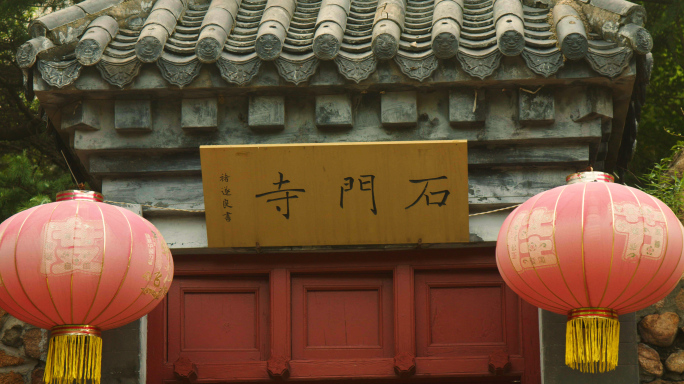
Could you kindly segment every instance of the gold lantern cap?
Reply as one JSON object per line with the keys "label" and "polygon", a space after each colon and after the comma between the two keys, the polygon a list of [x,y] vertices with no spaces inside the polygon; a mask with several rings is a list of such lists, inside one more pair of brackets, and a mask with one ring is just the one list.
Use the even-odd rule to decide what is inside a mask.
{"label": "gold lantern cap", "polygon": [[597,182],[614,183],[614,177],[608,173],[596,171],[587,171],[583,172],[579,172],[571,174],[566,177],[566,185],[581,183]]}
{"label": "gold lantern cap", "polygon": [[88,201],[103,202],[104,198],[102,194],[98,192],[85,190],[67,190],[56,193],[56,201],[61,202],[59,201],[79,200],[84,201]]}

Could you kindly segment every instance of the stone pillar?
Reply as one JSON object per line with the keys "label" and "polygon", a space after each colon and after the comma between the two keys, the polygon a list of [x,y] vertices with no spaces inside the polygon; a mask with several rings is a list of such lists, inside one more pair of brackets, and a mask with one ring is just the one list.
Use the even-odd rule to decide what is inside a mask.
{"label": "stone pillar", "polygon": [[137,320],[124,326],[102,332],[103,345],[102,368],[102,373],[101,384],[145,384],[141,379],[144,375],[145,366],[144,361],[145,355],[141,341],[141,324],[145,323],[144,327],[146,328],[146,322],[141,320]]}

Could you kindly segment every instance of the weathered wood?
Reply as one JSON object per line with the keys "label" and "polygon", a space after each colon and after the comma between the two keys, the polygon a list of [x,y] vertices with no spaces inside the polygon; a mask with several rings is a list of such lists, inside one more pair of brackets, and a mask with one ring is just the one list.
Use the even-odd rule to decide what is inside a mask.
{"label": "weathered wood", "polygon": [[399,44],[400,36],[404,26],[406,11],[404,2],[400,0],[381,0],[378,4],[374,20],[371,45],[375,57],[380,60],[388,60],[393,58],[397,53]]}
{"label": "weathered wood", "polygon": [[[181,128],[181,98],[160,100],[152,102],[152,133],[148,135],[120,135],[115,132],[113,115],[102,115],[100,131],[74,133],[75,149],[91,151],[105,149],[149,149],[166,150],[195,148],[200,145],[223,144],[227,142],[236,144],[361,141],[390,141],[452,139],[464,139],[485,144],[533,144],[548,145],[600,141],[602,134],[600,119],[574,122],[570,113],[584,103],[581,95],[585,87],[568,87],[556,92],[556,120],[554,124],[541,127],[522,128],[516,118],[519,108],[517,90],[492,90],[487,92],[486,103],[477,103],[484,106],[487,116],[484,126],[476,129],[454,129],[450,123],[449,93],[445,91],[419,92],[416,113],[419,117],[413,128],[397,130],[381,129],[381,95],[377,93],[356,94],[352,96],[355,129],[334,132],[334,134],[317,129],[315,123],[315,96],[299,94],[295,97],[281,97],[282,102],[273,103],[277,108],[263,107],[264,116],[259,118],[260,123],[279,128],[282,132],[272,132],[267,135],[252,131],[249,124],[249,103],[246,97],[226,97],[218,107],[218,132],[213,135],[187,135]],[[271,109],[274,121],[269,123]]]}
{"label": "weathered wood", "polygon": [[381,120],[384,127],[394,128],[415,125],[418,117],[417,112],[416,92],[411,91],[407,92],[388,92],[381,95]]}
{"label": "weathered wood", "polygon": [[505,169],[505,168],[485,170],[478,172],[472,171],[469,175],[469,202],[473,209],[475,205],[496,206],[504,206],[514,204],[520,204],[535,195],[560,185],[564,185],[566,176],[577,171],[576,167],[568,166],[561,166],[556,168],[536,168],[532,167]]}
{"label": "weathered wood", "polygon": [[[206,226],[203,213],[160,210],[148,206],[155,206],[164,208],[187,209],[204,209],[204,203],[201,176],[190,177],[131,179],[104,179],[102,190],[108,200],[137,204],[143,204],[143,212],[159,229],[171,248],[203,248],[207,246],[206,237]],[[496,171],[472,172],[469,178],[469,202],[472,210],[478,206],[487,207],[503,206],[521,203],[536,194],[563,184],[567,174],[574,172],[575,168],[527,168]],[[501,224],[509,212],[505,212],[471,217],[470,222],[471,242],[495,241]]]}
{"label": "weathered wood", "polygon": [[636,24],[640,26],[643,26],[646,20],[646,13],[644,7],[631,1],[623,0],[593,0],[588,4],[582,6],[586,13],[590,16],[592,12],[591,8],[587,8],[587,5],[589,5],[594,8],[609,12],[624,18],[627,22]]}
{"label": "weathered wood", "polygon": [[136,54],[139,59],[144,62],[153,62],[157,60],[161,54],[168,38],[174,31],[177,21],[180,17],[185,7],[184,3],[180,0],[159,0],[155,4],[146,21],[136,43]]}
{"label": "weathered wood", "polygon": [[287,29],[288,30],[296,5],[294,0],[268,0],[263,16],[262,16],[256,38],[255,47],[257,54],[262,60],[274,60],[280,55],[285,39]]}
{"label": "weathered wood", "polygon": [[[471,169],[498,166],[529,166],[552,165],[582,168],[589,164],[589,144],[573,144],[575,145],[533,146],[471,146],[468,150],[468,162]],[[201,171],[199,154],[195,151],[178,153],[174,151],[167,154],[159,154],[155,155],[132,153],[119,153],[115,155],[99,154],[93,154],[89,156],[89,172],[93,175],[99,177],[142,176],[181,175],[199,175]]]}
{"label": "weathered wood", "polygon": [[525,32],[523,22],[523,14],[522,3],[518,0],[499,0],[494,3],[493,12],[494,10],[494,18],[496,25],[496,33],[499,50],[506,56],[515,56],[520,55],[525,47]]}
{"label": "weathered wood", "polygon": [[123,2],[123,0],[86,0],[77,4],[77,6],[84,10],[87,14],[94,14],[110,8]]}
{"label": "weathered wood", "polygon": [[34,65],[38,54],[55,46],[47,37],[40,36],[32,39],[21,45],[17,52],[17,62],[20,68],[29,68]]}
{"label": "weathered wood", "polygon": [[[186,253],[199,254],[212,252],[207,248],[206,225],[204,215],[193,214],[178,212],[174,215],[160,215],[146,211],[145,216],[160,232],[174,253],[174,255]],[[499,230],[510,211],[505,211],[484,215],[471,217],[469,221],[470,242],[479,244],[496,242]],[[221,253],[243,253],[249,251],[253,252],[254,248],[246,250],[242,249],[221,250]],[[272,251],[302,250],[302,248],[283,247]],[[402,249],[395,245],[389,245],[387,249]],[[330,249],[330,247],[322,248],[309,248],[306,250],[321,249]],[[465,245],[455,244],[450,247],[460,247]],[[406,249],[415,247],[406,245]]]}
{"label": "weathered wood", "polygon": [[[631,93],[631,89],[620,79],[631,79],[636,73],[634,64],[614,80],[599,75],[584,61],[568,62],[551,77],[542,79],[526,65],[524,60],[511,60],[506,62],[506,71],[496,71],[483,84],[480,79],[471,77],[457,65],[453,65],[448,61],[421,83],[435,88],[488,87],[496,82],[497,86],[503,88],[525,85],[532,87],[541,85],[562,87],[579,84],[599,84],[613,88],[618,88],[627,93]],[[271,90],[273,86],[279,87],[285,92],[294,89],[294,85],[283,80],[274,66],[261,65],[247,86],[238,87],[227,85],[220,73],[210,66],[202,66],[195,81],[183,87],[184,92],[201,93],[210,89],[221,92],[227,96],[242,94],[246,91]],[[73,84],[56,91],[39,77],[34,79],[34,89],[38,97],[52,103],[51,97],[59,97],[72,95],[74,91],[102,91],[111,93],[113,89],[109,83],[103,79],[99,71],[85,68]],[[366,81],[376,89],[388,90],[400,90],[415,86],[415,82],[401,71],[394,61],[379,61],[373,75]],[[126,92],[133,93],[151,88],[162,89],[172,93],[177,91],[178,87],[167,83],[156,68],[143,66],[134,82],[126,86]],[[310,78],[309,89],[319,89],[323,87],[336,87],[340,90],[349,85],[334,64],[330,67],[321,62],[319,66],[319,71]],[[326,73],[320,73],[324,68]]]}
{"label": "weathered wood", "polygon": [[217,129],[218,120],[217,103],[216,98],[204,98],[202,99],[183,99],[181,106],[181,126],[184,130],[191,131],[213,131]]}
{"label": "weathered wood", "polygon": [[484,125],[486,116],[486,102],[484,89],[469,89],[455,89],[449,92],[449,120],[451,124],[456,127],[480,127]]}
{"label": "weathered wood", "polygon": [[463,0],[437,0],[435,3],[435,8],[433,12],[433,25],[431,33],[432,50],[437,58],[446,59],[453,57],[457,55],[463,18]]}
{"label": "weathered wood", "polygon": [[[490,169],[472,169],[469,173],[469,182],[468,202],[472,209],[479,209],[475,206],[502,206],[522,203],[532,196],[565,183],[565,177],[577,170],[574,166],[562,165],[558,167],[517,167]],[[162,210],[166,208],[193,210],[204,210],[204,199],[201,175],[189,175],[187,176],[153,176],[145,178],[120,178],[103,180],[103,193],[110,200],[143,205],[143,211],[159,214],[179,215],[179,212]]]}
{"label": "weathered wood", "polygon": [[483,148],[477,147],[469,148],[468,161],[471,168],[489,167],[496,166],[511,166],[522,165],[526,166],[543,165],[551,166],[552,165],[582,168],[588,165],[590,161],[588,144],[577,144],[575,145],[541,146],[514,146],[510,147],[500,146],[488,146]]}
{"label": "weathered wood", "polygon": [[555,98],[553,89],[543,88],[539,89],[533,92],[522,87],[519,91],[519,120],[522,125],[539,125],[552,124],[555,119]]}
{"label": "weathered wood", "polygon": [[324,95],[316,96],[316,125],[320,128],[336,127],[345,128],[351,128],[353,125],[353,118],[351,98],[348,94],[342,94],[340,95]]}
{"label": "weathered wood", "polygon": [[650,52],[653,47],[653,39],[649,32],[644,28],[635,24],[628,24],[619,29],[618,35],[618,39],[625,45],[629,47],[639,54],[644,55]]}
{"label": "weathered wood", "polygon": [[558,43],[565,57],[571,60],[577,60],[585,57],[588,50],[588,43],[586,30],[580,16],[572,6],[566,4],[560,3],[553,8],[553,20],[557,37]]}
{"label": "weathered wood", "polygon": [[218,60],[222,51],[229,33],[231,32],[235,21],[241,0],[213,0],[201,25],[201,30],[195,52],[200,61],[207,63],[212,63]]}
{"label": "weathered wood", "polygon": [[321,4],[321,8],[317,16],[313,47],[314,54],[320,59],[325,60],[331,60],[337,57],[347,23],[347,18],[349,13],[351,1],[345,0],[323,0]]}
{"label": "weathered wood", "polygon": [[114,128],[120,132],[126,132],[151,131],[151,109],[149,100],[116,100],[114,104],[115,105],[114,122]]}
{"label": "weathered wood", "polygon": [[113,38],[118,33],[119,27],[117,21],[113,18],[109,16],[100,16],[91,23],[85,33],[80,40],[75,49],[75,54],[78,61],[83,65],[93,65],[98,63],[101,59],[105,49]]}
{"label": "weathered wood", "polygon": [[101,16],[108,15],[120,21],[121,27],[131,28],[146,18],[149,13],[153,3],[148,1],[132,0],[87,0],[56,12],[50,13],[32,22],[29,27],[32,37],[44,36],[50,38],[56,45],[66,45],[77,42],[90,22]]}
{"label": "weathered wood", "polygon": [[[56,36],[58,44],[63,44],[74,41],[81,35],[89,21],[85,19],[86,12],[78,6],[71,6],[61,10],[47,14],[31,22],[29,28],[33,37],[44,36],[48,36],[54,41]],[[57,34],[60,32],[65,33],[70,28],[70,33],[61,37]]]}
{"label": "weathered wood", "polygon": [[571,111],[571,116],[574,121],[587,121],[598,118],[605,119],[613,119],[613,109],[612,90],[604,88],[592,87],[585,91],[585,97],[579,98],[578,102]]}
{"label": "weathered wood", "polygon": [[285,120],[285,101],[283,96],[257,96],[249,98],[249,106],[248,123],[250,128],[255,129],[280,129],[284,128]]}
{"label": "weathered wood", "polygon": [[62,108],[61,113],[61,130],[97,130],[101,128],[101,117],[104,115],[110,115],[113,113],[112,102],[105,100],[83,100]]}
{"label": "weathered wood", "polygon": [[[457,54],[458,50],[461,27],[458,21],[453,18],[445,18],[437,21],[433,26],[431,34],[433,52],[437,58],[444,59],[448,59],[453,57]],[[448,4],[449,2],[444,1],[439,4]]]}

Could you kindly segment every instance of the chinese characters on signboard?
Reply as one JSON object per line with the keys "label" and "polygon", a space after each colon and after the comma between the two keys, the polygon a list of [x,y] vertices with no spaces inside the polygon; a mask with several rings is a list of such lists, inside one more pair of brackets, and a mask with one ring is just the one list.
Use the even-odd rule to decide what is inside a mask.
{"label": "chinese characters on signboard", "polygon": [[213,146],[201,147],[202,166],[209,247],[298,246],[374,244],[442,243],[468,241],[467,162],[466,143],[461,141],[439,141],[362,144],[255,146]]}

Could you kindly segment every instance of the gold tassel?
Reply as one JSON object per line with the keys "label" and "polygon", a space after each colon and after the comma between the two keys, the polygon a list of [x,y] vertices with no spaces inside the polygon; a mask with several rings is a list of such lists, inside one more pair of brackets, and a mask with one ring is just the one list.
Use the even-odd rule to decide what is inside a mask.
{"label": "gold tassel", "polygon": [[616,369],[618,362],[619,339],[620,325],[617,313],[611,309],[601,308],[580,308],[570,312],[566,329],[566,349],[565,362],[567,366],[585,373],[605,372]]}
{"label": "gold tassel", "polygon": [[99,384],[101,377],[102,341],[99,328],[86,325],[67,325],[54,327],[51,335],[44,374],[44,383],[49,384],[61,384],[84,383],[89,379],[91,384]]}

